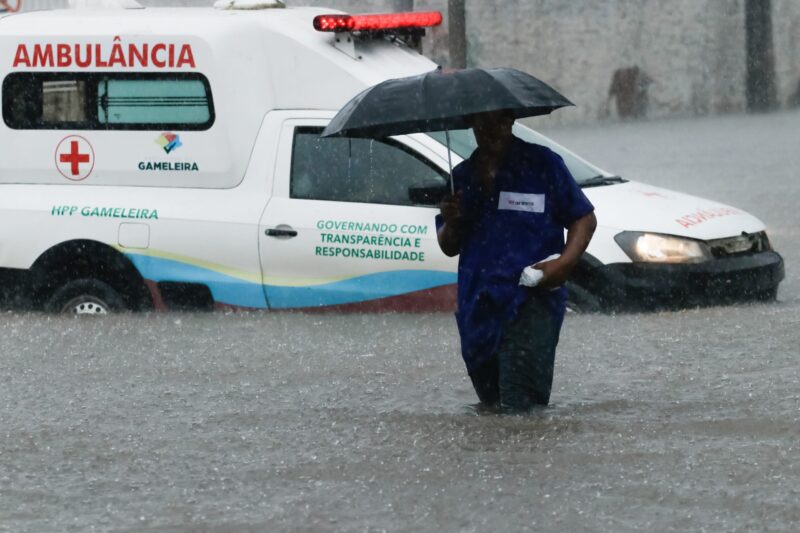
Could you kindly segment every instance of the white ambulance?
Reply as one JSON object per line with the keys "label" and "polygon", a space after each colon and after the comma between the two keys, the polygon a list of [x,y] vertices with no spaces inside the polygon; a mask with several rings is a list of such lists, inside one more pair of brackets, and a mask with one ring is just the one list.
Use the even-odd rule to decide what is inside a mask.
{"label": "white ambulance", "polygon": [[[319,133],[339,108],[359,91],[385,79],[416,74],[437,68],[407,43],[441,18],[437,13],[349,16],[315,8],[283,8],[279,2],[228,0],[215,8],[66,10],[0,16],[0,69],[3,123],[0,127],[0,291],[8,303],[59,312],[100,313],[117,310],[210,308],[380,310],[453,310],[457,261],[439,252],[434,223],[437,201],[447,189],[447,153],[442,135],[409,135],[383,140],[319,139]],[[626,302],[715,301],[721,298],[774,298],[783,274],[783,260],[771,248],[761,221],[733,207],[613,177],[522,125],[516,126],[519,137],[550,146],[560,154],[597,208],[599,228],[570,288],[572,306],[589,309],[618,306]],[[453,132],[454,165],[469,154],[475,144],[469,132]]]}

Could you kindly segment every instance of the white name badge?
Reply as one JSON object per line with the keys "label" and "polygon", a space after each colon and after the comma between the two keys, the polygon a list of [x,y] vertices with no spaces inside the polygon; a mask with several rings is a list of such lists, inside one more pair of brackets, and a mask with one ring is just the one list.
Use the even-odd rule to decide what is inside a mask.
{"label": "white name badge", "polygon": [[500,192],[498,209],[503,210],[512,210],[539,213],[544,213],[545,209],[545,194],[539,194],[519,193],[502,191]]}

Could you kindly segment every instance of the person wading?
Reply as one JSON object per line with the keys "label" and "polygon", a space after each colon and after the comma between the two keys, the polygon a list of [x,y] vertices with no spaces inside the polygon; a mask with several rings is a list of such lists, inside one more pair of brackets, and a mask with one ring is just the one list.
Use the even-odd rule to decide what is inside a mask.
{"label": "person wading", "polygon": [[[463,359],[480,401],[508,412],[526,411],[536,405],[547,405],[550,398],[556,348],[565,312],[566,291],[563,286],[588,245],[596,227],[594,208],[569,172],[560,156],[545,147],[524,142],[511,134],[514,118],[511,113],[500,111],[471,115],[468,121],[474,132],[478,146],[471,156],[453,170],[454,194],[443,199],[436,219],[440,249],[448,256],[459,255],[457,325],[459,329]],[[519,285],[521,271],[532,264],[544,275],[534,288]],[[542,261],[555,254],[561,254],[557,259]]]}

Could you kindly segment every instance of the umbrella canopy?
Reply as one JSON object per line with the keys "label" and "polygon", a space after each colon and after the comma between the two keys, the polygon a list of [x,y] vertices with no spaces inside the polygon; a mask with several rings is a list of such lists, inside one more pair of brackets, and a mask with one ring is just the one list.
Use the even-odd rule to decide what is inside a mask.
{"label": "umbrella canopy", "polygon": [[335,136],[378,138],[394,135],[468,128],[467,117],[474,114],[506,109],[517,118],[549,114],[557,108],[575,105],[547,84],[528,74],[512,68],[471,68],[446,72],[438,69],[424,74],[385,81],[367,89],[356,96],[341,109],[322,133],[322,137]]}

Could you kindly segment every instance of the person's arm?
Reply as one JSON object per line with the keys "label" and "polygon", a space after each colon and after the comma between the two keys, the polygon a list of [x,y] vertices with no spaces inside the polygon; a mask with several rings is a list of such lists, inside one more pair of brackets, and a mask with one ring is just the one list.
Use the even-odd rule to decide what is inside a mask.
{"label": "person's arm", "polygon": [[449,195],[443,199],[440,205],[440,211],[442,219],[444,222],[437,232],[437,237],[440,248],[444,254],[450,257],[458,255],[461,249],[464,232],[464,217],[461,209],[462,197],[462,192],[460,191],[453,195]]}
{"label": "person's arm", "polygon": [[559,287],[567,281],[588,245],[596,228],[597,222],[594,212],[590,212],[572,223],[567,229],[567,238],[565,247],[560,257],[554,260],[537,263],[534,268],[542,270],[544,277],[536,287],[549,288]]}

